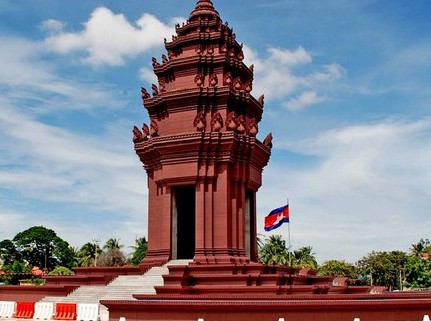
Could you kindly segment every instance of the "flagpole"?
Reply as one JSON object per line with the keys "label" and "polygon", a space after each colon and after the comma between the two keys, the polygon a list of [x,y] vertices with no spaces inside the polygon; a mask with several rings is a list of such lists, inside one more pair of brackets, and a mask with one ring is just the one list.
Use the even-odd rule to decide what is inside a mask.
{"label": "flagpole", "polygon": [[288,255],[289,263],[290,267],[292,265],[291,258],[291,241],[290,224],[290,209],[289,198],[287,198],[287,204],[289,208],[289,214],[288,231]]}

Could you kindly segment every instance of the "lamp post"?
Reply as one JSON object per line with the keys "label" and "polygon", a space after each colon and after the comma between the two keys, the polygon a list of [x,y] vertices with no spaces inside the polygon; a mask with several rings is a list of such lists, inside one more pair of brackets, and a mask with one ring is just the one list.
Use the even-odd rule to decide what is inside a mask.
{"label": "lamp post", "polygon": [[92,240],[92,241],[95,245],[95,258],[94,265],[96,268],[97,264],[98,244],[102,241],[99,239],[95,239],[97,238],[93,239]]}

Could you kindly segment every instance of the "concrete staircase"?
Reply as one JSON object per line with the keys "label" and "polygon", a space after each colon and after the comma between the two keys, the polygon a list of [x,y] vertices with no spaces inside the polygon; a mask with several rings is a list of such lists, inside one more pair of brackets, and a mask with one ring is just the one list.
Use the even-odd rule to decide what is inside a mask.
{"label": "concrete staircase", "polygon": [[163,279],[162,275],[168,273],[168,269],[165,265],[164,267],[153,267],[143,275],[118,276],[118,277],[105,287],[105,292],[101,299],[102,300],[136,300],[131,296],[134,294],[156,294],[155,286],[163,286]]}
{"label": "concrete staircase", "polygon": [[[119,276],[106,286],[81,286],[71,293],[66,297],[46,297],[40,301],[47,302],[52,302],[56,303],[61,302],[86,303],[98,303],[102,300],[135,300],[132,295],[135,294],[144,294],[155,295],[156,293],[154,286],[163,286],[163,275],[169,273],[168,266],[173,265],[186,265],[191,261],[187,260],[174,260],[161,267],[154,267],[149,270],[143,275],[129,275]],[[101,304],[100,311],[101,321],[109,320],[109,313],[106,307]]]}

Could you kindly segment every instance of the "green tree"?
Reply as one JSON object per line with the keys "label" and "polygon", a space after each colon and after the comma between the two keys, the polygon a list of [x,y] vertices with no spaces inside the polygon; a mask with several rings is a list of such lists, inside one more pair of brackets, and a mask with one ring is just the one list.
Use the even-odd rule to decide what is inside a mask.
{"label": "green tree", "polygon": [[135,241],[135,246],[130,247],[134,249],[130,262],[133,265],[139,265],[142,260],[146,255],[148,248],[148,243],[145,237],[140,237],[142,238],[136,238]]}
{"label": "green tree", "polygon": [[284,265],[288,265],[288,252],[285,241],[282,239],[281,235],[274,235],[267,238],[259,254],[260,259],[262,263],[271,265],[273,264]]}
{"label": "green tree", "polygon": [[328,260],[323,263],[318,269],[318,274],[324,276],[345,277],[356,278],[357,276],[355,266],[342,260]]}
{"label": "green tree", "polygon": [[2,263],[2,265],[11,265],[13,262],[22,260],[21,259],[19,253],[16,248],[15,244],[10,240],[7,239],[0,242],[0,260]]}
{"label": "green tree", "polygon": [[306,246],[294,251],[291,255],[291,261],[292,259],[291,265],[297,267],[301,267],[308,268],[317,269],[318,266],[317,261],[315,255],[316,254],[312,252],[312,247],[308,246]]}
{"label": "green tree", "polygon": [[376,285],[385,286],[390,289],[401,289],[402,285],[402,272],[405,267],[407,259],[407,254],[401,251],[383,252],[376,252],[374,251],[359,260],[357,264],[359,273],[368,277],[368,283],[371,285]]}
{"label": "green tree", "polygon": [[19,233],[14,237],[13,241],[22,259],[30,265],[37,266],[44,268],[52,269],[58,265],[70,266],[71,259],[73,262],[72,254],[68,243],[60,238],[53,230],[40,226],[35,226]]}
{"label": "green tree", "polygon": [[405,266],[405,285],[410,288],[418,289],[423,288],[431,288],[431,261],[430,257],[431,251],[431,242],[427,239],[422,239],[417,243],[412,245]]}

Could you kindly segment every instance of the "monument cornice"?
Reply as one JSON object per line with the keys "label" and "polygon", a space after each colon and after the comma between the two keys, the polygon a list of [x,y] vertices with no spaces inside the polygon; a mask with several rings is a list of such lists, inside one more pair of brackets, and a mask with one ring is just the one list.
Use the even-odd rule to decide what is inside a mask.
{"label": "monument cornice", "polygon": [[136,152],[143,163],[146,170],[151,172],[158,171],[167,166],[181,166],[181,164],[194,164],[189,170],[188,174],[184,174],[183,178],[174,177],[163,175],[156,179],[157,184],[169,184],[181,182],[193,182],[207,179],[213,179],[216,172],[211,175],[206,171],[200,172],[199,168],[203,166],[218,166],[223,163],[232,165],[236,168],[244,168],[241,170],[234,170],[232,174],[232,181],[239,182],[249,187],[253,190],[257,190],[260,186],[260,181],[254,181],[250,176],[250,171],[261,173],[263,167],[267,164],[270,154],[270,150],[254,137],[239,134],[232,132],[199,132],[195,133],[186,133],[179,135],[160,136],[135,145]]}

